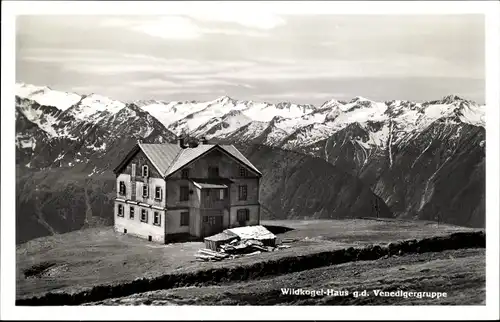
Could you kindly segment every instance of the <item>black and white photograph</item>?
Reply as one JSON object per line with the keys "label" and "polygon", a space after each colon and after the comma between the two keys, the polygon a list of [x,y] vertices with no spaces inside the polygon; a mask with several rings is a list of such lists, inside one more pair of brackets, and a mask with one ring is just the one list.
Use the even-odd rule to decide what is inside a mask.
{"label": "black and white photograph", "polygon": [[499,4],[491,1],[402,2],[266,1],[69,2],[17,1],[6,5],[10,15],[2,13],[2,309],[2,319],[35,318],[205,319],[388,319],[498,318],[498,209]]}

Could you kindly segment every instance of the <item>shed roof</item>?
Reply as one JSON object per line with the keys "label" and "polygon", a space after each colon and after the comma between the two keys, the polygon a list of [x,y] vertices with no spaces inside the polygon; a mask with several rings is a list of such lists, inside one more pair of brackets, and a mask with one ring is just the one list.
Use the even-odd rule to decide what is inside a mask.
{"label": "shed roof", "polygon": [[241,240],[248,239],[262,240],[267,239],[274,239],[277,237],[273,234],[263,226],[259,225],[249,226],[226,229],[224,232],[229,232],[234,234],[238,236]]}
{"label": "shed roof", "polygon": [[216,183],[205,183],[194,181],[193,180],[193,184],[197,187],[201,189],[223,189],[228,188],[228,186],[224,184]]}
{"label": "shed roof", "polygon": [[238,239],[238,236],[229,232],[224,231],[222,232],[212,236],[206,237],[205,240],[214,241],[228,241],[236,239]]}

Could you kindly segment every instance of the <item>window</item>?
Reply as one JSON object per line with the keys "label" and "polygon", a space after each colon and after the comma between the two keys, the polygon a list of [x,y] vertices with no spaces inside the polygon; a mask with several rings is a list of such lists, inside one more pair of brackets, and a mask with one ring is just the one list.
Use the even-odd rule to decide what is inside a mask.
{"label": "window", "polygon": [[225,198],[225,191],[224,189],[220,189],[219,192],[219,199],[222,200]]}
{"label": "window", "polygon": [[187,186],[181,186],[180,189],[180,201],[188,201],[189,199],[189,187]]}
{"label": "window", "polygon": [[136,164],[132,164],[131,167],[131,176],[134,177],[136,176]]}
{"label": "window", "polygon": [[240,185],[239,188],[239,200],[247,200],[247,185]]}
{"label": "window", "polygon": [[237,212],[237,219],[239,222],[248,221],[249,221],[249,210],[247,209],[239,209]]}
{"label": "window", "polygon": [[180,225],[181,226],[189,226],[189,212],[181,212]]}
{"label": "window", "polygon": [[145,183],[142,188],[143,192],[143,197],[146,198],[148,197],[149,193],[149,189],[147,188],[149,188]]}
{"label": "window", "polygon": [[129,215],[130,219],[134,219],[135,212],[135,208],[131,206],[130,208],[130,212]]}
{"label": "window", "polygon": [[215,178],[219,177],[219,168],[217,167],[209,167],[208,170],[208,176],[211,178]]}
{"label": "window", "polygon": [[215,225],[217,220],[216,221],[217,217],[215,216],[204,216],[203,218],[203,222],[208,224],[209,225]]}
{"label": "window", "polygon": [[159,226],[161,226],[161,215],[159,214],[160,213],[155,211],[154,213],[154,217],[153,224]]}
{"label": "window", "polygon": [[162,188],[157,186],[156,188],[155,186],[155,199],[160,200],[162,200]]}
{"label": "window", "polygon": [[141,212],[141,222],[143,222],[147,223],[148,221],[148,214],[146,209],[142,209]]}
{"label": "window", "polygon": [[120,181],[119,184],[119,194],[122,195],[126,195],[126,186],[124,181]]}
{"label": "window", "polygon": [[246,168],[242,167],[240,167],[240,177],[247,177],[248,175],[248,170]]}
{"label": "window", "polygon": [[190,175],[189,171],[190,173],[189,169],[182,169],[181,174],[181,178],[185,178],[183,179],[189,178],[189,173]]}
{"label": "window", "polygon": [[149,169],[147,165],[144,165],[142,168],[142,176],[144,177],[148,177],[149,175]]}
{"label": "window", "polygon": [[124,210],[123,205],[119,204],[118,207],[118,216],[123,217],[124,215]]}

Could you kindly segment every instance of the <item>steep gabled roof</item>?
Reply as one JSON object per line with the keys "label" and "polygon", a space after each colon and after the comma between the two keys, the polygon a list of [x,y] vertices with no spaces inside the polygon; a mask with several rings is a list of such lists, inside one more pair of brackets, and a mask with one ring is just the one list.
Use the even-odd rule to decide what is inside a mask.
{"label": "steep gabled roof", "polygon": [[168,170],[178,157],[179,154],[184,150],[179,145],[166,143],[167,144],[151,144],[137,143],[146,156],[157,169],[161,175],[165,176]]}
{"label": "steep gabled roof", "polygon": [[207,152],[213,149],[216,145],[203,144],[205,145],[200,145],[195,148],[188,148],[184,149],[180,148],[181,150],[177,156],[177,158],[173,161],[168,169],[168,171],[164,172],[165,176],[171,175],[185,165],[191,162]]}
{"label": "steep gabled roof", "polygon": [[258,174],[261,175],[262,173],[245,157],[237,148],[232,145],[220,145],[220,147],[233,156],[242,162],[249,167]]}
{"label": "steep gabled roof", "polygon": [[138,143],[127,155],[123,161],[114,169],[115,173],[119,171],[139,150],[142,150],[146,156],[163,177],[167,177],[180,169],[184,166],[203,156],[214,149],[219,149],[231,157],[244,164],[261,176],[261,172],[232,145],[219,145],[203,144],[193,148],[189,147],[184,149],[178,145],[169,143],[163,144],[152,144]]}

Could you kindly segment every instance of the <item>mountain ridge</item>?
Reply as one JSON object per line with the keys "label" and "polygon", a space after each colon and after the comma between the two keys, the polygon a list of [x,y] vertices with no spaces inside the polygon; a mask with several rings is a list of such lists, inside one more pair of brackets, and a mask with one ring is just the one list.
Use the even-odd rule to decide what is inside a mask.
{"label": "mountain ridge", "polygon": [[[72,186],[64,180],[40,196],[24,183],[18,192],[30,197],[21,205],[28,210],[24,215],[39,214],[31,221],[46,228],[49,221],[62,228],[65,222],[54,216],[52,207],[38,208],[32,204],[38,198],[59,202],[59,195],[68,189],[77,200],[86,200],[87,213],[108,214],[113,186],[109,170],[138,140],[151,143],[173,142],[181,133],[199,138],[206,137],[213,142],[235,144],[255,158],[251,161],[263,166],[271,180],[262,189],[266,207],[280,213],[276,218],[293,218],[349,216],[355,214],[344,207],[356,204],[356,193],[343,194],[339,191],[350,191],[355,182],[368,197],[355,208],[372,215],[370,200],[375,200],[385,207],[382,216],[443,221],[459,225],[478,227],[484,226],[485,162],[485,107],[455,95],[447,95],[437,100],[421,103],[397,100],[378,102],[359,96],[348,101],[328,100],[320,106],[287,102],[276,104],[236,100],[225,95],[209,102],[184,101],[174,102],[151,100],[120,102],[98,94],[82,95],[71,93],[55,93],[51,88],[17,83],[16,108],[16,164],[27,171],[25,182],[36,176],[76,176]],[[331,186],[321,180],[323,175],[293,166],[286,168],[294,186],[283,185],[286,174],[273,171],[272,166],[288,164],[287,158],[296,158],[296,163],[337,174],[329,178],[343,178],[347,181]],[[305,208],[291,200],[299,192],[318,201]],[[78,218],[70,227],[75,230],[84,222],[93,222],[78,215],[74,209],[69,212]],[[86,189],[88,180],[97,191],[102,191],[106,197]],[[329,191],[326,195],[319,193],[318,184]],[[322,197],[309,195],[312,190]],[[64,209],[72,206],[61,202]],[[350,201],[337,204],[343,198]],[[99,181],[103,174],[108,180]],[[321,162],[331,163],[333,169]],[[97,187],[101,183],[108,188]]]}

